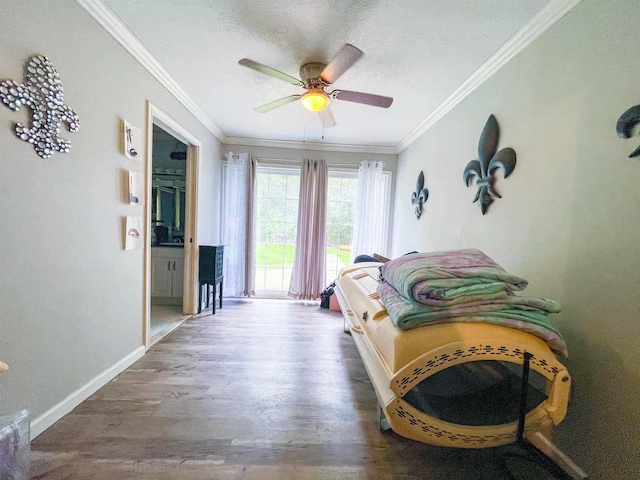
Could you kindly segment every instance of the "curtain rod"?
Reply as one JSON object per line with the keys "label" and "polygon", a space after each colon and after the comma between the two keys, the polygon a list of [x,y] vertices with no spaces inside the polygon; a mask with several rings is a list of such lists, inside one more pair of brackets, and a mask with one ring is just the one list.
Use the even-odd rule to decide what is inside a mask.
{"label": "curtain rod", "polygon": [[[269,163],[288,164],[299,165],[302,163],[298,160],[280,159],[279,158],[263,157],[256,156],[255,159],[259,162]],[[360,160],[356,163],[331,163],[327,162],[327,167],[340,167],[355,168],[359,168]]]}
{"label": "curtain rod", "polygon": [[255,160],[259,162],[269,163],[290,164],[300,165],[301,162],[297,160],[280,159],[278,158],[265,157],[255,156]]}
{"label": "curtain rod", "polygon": [[[277,158],[269,157],[255,156],[253,157],[257,162],[261,162],[267,164],[290,165],[300,166],[302,161],[298,160]],[[332,163],[327,162],[327,167],[332,167],[354,169],[359,169],[359,165],[361,161],[354,163]],[[226,153],[223,157],[223,162],[227,162]],[[381,162],[384,168],[385,162]]]}

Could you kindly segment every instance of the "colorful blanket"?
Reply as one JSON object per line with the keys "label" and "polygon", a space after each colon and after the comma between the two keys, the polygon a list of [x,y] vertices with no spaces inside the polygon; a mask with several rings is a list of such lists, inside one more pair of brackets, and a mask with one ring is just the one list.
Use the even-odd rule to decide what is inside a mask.
{"label": "colorful blanket", "polygon": [[559,304],[552,300],[518,296],[513,292],[523,290],[527,285],[527,280],[508,273],[484,253],[476,249],[465,249],[441,252],[409,254],[387,262],[380,267],[382,282],[378,286],[377,291],[391,319],[398,328],[405,329],[438,323],[459,322],[484,322],[497,324],[525,331],[544,339],[553,350],[562,355],[567,355],[566,344],[557,330],[551,327],[548,314],[561,312]]}
{"label": "colorful blanket", "polygon": [[390,318],[399,329],[408,329],[428,325],[456,322],[483,322],[495,324],[524,331],[543,339],[553,351],[562,356],[567,356],[567,346],[559,332],[552,327],[547,314],[560,311],[559,305],[552,300],[523,297],[509,295],[499,300],[449,307],[435,307],[423,304],[407,299],[386,282],[381,282],[377,290],[381,301],[386,308]]}
{"label": "colorful blanket", "polygon": [[509,274],[484,253],[476,249],[465,249],[444,252],[408,254],[383,264],[380,268],[382,278],[396,289],[404,297],[427,305],[438,306],[445,306],[504,297],[511,292],[524,289],[527,285],[527,281],[519,277]]}

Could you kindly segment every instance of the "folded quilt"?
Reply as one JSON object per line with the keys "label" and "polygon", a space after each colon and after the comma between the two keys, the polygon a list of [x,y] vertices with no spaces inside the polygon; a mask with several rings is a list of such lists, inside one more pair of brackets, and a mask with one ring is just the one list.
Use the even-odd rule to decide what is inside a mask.
{"label": "folded quilt", "polygon": [[386,308],[390,318],[399,329],[408,329],[420,326],[454,322],[483,322],[496,324],[525,331],[541,338],[548,344],[550,348],[560,355],[567,356],[567,349],[566,344],[559,332],[550,325],[548,314],[560,311],[559,305],[551,300],[507,295],[503,298],[486,301],[476,301],[472,304],[456,305],[451,307],[439,307],[422,304],[406,298],[388,283],[381,282],[377,289],[381,301]]}
{"label": "folded quilt", "polygon": [[509,274],[484,253],[475,248],[440,252],[408,254],[383,264],[380,268],[382,278],[405,297],[427,305],[438,306],[448,306],[480,300],[503,298],[512,292],[524,289],[528,285],[525,279]]}

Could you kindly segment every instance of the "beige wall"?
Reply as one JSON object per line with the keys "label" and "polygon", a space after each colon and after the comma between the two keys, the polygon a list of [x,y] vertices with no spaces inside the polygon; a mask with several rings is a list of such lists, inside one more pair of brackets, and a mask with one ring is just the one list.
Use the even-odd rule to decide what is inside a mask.
{"label": "beige wall", "polygon": [[[570,356],[566,363],[574,379],[573,395],[566,421],[554,430],[554,441],[590,474],[591,479],[640,479],[640,366],[638,362],[640,321],[640,162],[626,157],[640,142],[640,136],[627,141],[616,137],[616,120],[627,108],[640,103],[640,11],[636,0],[585,0],[425,134],[399,155],[392,245],[394,256],[413,250],[429,251],[470,247],[481,248],[509,271],[530,280],[526,294],[554,298],[562,303],[564,311],[553,319],[568,341]],[[462,174],[467,162],[477,158],[477,144],[483,127],[490,113],[494,113],[501,128],[500,148],[510,146],[517,152],[517,168],[507,180],[499,173],[495,188],[504,198],[495,200],[484,217],[472,200],[477,188],[466,188]],[[417,221],[409,200],[419,171],[423,170],[430,195],[422,217]]]}
{"label": "beige wall", "polygon": [[27,407],[35,419],[143,345],[143,250],[124,251],[122,217],[128,215],[143,215],[143,207],[123,203],[121,170],[144,171],[146,148],[141,161],[127,159],[120,151],[122,118],[145,130],[149,100],[202,142],[202,158],[199,183],[207,187],[199,198],[200,243],[218,242],[220,143],[88,15],[75,1],[0,0],[0,79],[23,80],[24,65],[33,54],[47,55],[61,76],[66,102],[80,117],[80,132],[71,134],[63,125],[61,137],[71,140],[71,152],[41,159],[30,146],[12,133],[15,121],[28,122],[28,109],[14,112],[0,104],[0,271],[0,358],[11,366],[0,381],[0,414]]}

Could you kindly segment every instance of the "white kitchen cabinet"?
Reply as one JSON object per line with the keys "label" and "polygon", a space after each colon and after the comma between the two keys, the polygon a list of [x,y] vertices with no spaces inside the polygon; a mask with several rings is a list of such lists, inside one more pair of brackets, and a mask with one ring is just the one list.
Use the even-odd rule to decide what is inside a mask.
{"label": "white kitchen cabinet", "polygon": [[176,247],[152,247],[151,252],[151,295],[153,304],[178,305],[182,304],[184,275],[184,248]]}

